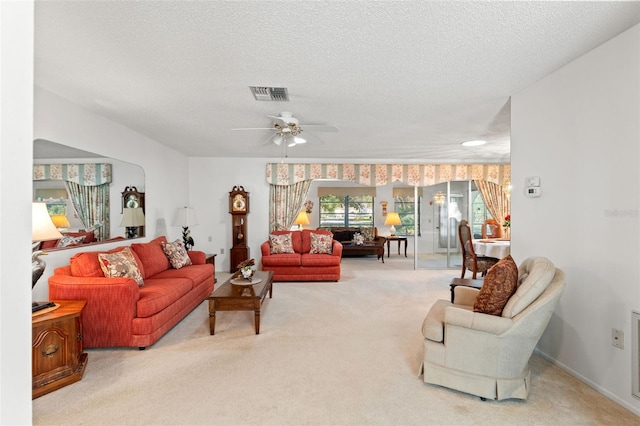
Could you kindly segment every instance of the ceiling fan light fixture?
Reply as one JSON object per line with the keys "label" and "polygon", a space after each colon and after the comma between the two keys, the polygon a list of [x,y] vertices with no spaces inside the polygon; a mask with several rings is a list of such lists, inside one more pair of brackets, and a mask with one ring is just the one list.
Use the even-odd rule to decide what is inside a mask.
{"label": "ceiling fan light fixture", "polygon": [[294,139],[295,144],[303,144],[307,142],[305,139],[298,136],[297,135]]}
{"label": "ceiling fan light fixture", "polygon": [[472,141],[467,141],[460,144],[466,147],[480,146],[486,144],[486,141],[482,140],[470,140]]}
{"label": "ceiling fan light fixture", "polygon": [[277,134],[273,137],[273,141],[277,146],[281,145],[281,144],[284,139],[283,135],[281,134]]}

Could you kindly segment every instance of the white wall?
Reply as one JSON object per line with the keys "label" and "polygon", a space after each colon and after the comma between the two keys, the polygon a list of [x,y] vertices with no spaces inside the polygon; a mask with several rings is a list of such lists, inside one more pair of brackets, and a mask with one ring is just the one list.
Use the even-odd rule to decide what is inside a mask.
{"label": "white wall", "polygon": [[[50,92],[37,87],[35,88],[34,139],[43,139],[124,161],[140,165],[145,174],[145,199],[146,235],[143,241],[161,235],[166,235],[171,239],[180,238],[181,228],[171,226],[176,209],[188,203],[188,161],[187,157],[138,133],[98,115],[92,113]],[[46,258],[47,269],[33,291],[33,300],[46,300],[48,296],[47,280],[55,267],[67,264],[70,257],[82,248],[51,252]],[[110,200],[119,207],[119,198]],[[119,244],[113,243],[101,247],[108,248]]]}
{"label": "white wall", "polygon": [[29,311],[31,292],[28,285],[31,251],[30,247],[32,128],[33,106],[33,36],[34,32],[33,15],[33,1],[8,2],[0,1],[0,10],[0,201],[0,319],[0,425],[31,425],[31,315]]}
{"label": "white wall", "polygon": [[[640,26],[636,26],[512,97],[512,139],[511,143],[512,177],[513,256],[517,261],[534,255],[546,256],[566,272],[568,285],[547,331],[540,342],[539,349],[575,375],[634,412],[640,415],[640,401],[631,396],[631,310],[640,308],[639,242],[640,148]],[[526,198],[522,192],[526,176],[540,176],[542,197]],[[611,346],[611,328],[623,329],[626,341],[624,351]]]}

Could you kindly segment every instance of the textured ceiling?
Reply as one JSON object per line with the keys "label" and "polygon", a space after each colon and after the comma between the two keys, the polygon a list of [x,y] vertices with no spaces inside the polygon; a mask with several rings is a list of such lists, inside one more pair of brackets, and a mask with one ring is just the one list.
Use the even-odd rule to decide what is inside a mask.
{"label": "textured ceiling", "polygon": [[[290,110],[301,123],[337,125],[338,133],[303,132],[309,143],[287,149],[288,158],[329,158],[467,163],[508,162],[510,149],[510,96],[634,25],[640,22],[640,2],[498,2],[354,1],[37,1],[35,9],[35,81],[37,85],[190,156],[253,157],[283,157],[283,149],[269,142],[270,130],[230,131],[235,127],[270,127],[273,121],[266,116]],[[287,87],[290,102],[256,102],[249,89],[250,85]],[[488,143],[482,147],[462,148],[461,141],[484,138]]]}

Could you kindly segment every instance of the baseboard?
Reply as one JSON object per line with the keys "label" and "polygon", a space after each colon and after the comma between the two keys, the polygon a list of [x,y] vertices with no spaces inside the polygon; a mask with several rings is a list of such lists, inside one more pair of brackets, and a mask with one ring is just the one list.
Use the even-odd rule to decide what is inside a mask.
{"label": "baseboard", "polygon": [[536,348],[534,352],[538,354],[551,363],[592,388],[601,394],[606,397],[635,414],[635,415],[640,416],[640,409],[631,405],[626,401],[621,399],[606,389],[602,387],[560,362]]}

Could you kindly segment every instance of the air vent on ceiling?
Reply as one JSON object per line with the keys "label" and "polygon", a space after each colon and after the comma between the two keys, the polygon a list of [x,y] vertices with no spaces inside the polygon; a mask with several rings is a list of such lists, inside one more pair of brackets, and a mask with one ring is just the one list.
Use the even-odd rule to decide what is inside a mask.
{"label": "air vent on ceiling", "polygon": [[270,87],[254,86],[250,86],[250,89],[256,100],[261,101],[289,101],[287,88],[277,87]]}

